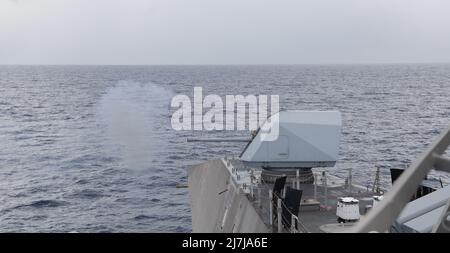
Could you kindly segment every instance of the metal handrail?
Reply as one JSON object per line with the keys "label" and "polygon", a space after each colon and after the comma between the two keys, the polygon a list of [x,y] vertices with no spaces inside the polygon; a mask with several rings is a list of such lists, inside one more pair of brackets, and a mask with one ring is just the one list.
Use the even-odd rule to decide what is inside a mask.
{"label": "metal handrail", "polygon": [[450,160],[441,156],[450,144],[450,127],[449,127],[439,135],[434,141],[401,175],[396,181],[390,191],[388,191],[383,200],[375,207],[350,231],[353,232],[386,232],[395,221],[405,206],[409,201],[420,184],[431,168],[448,171],[450,167]]}
{"label": "metal handrail", "polygon": [[[291,225],[290,227],[291,233],[296,233],[298,230],[295,229],[295,224],[294,226],[293,220],[297,220],[297,224],[301,227],[301,231],[304,233],[308,233],[309,232],[308,230],[301,220],[298,215],[296,215],[290,211],[289,207],[286,205],[282,197],[278,196],[276,193],[273,193],[273,197],[274,195],[277,199],[281,199],[281,203],[288,212],[290,213],[291,217]],[[282,215],[284,226],[287,222]],[[272,202],[272,204],[276,209],[275,203]]]}
{"label": "metal handrail", "polygon": [[[309,231],[304,224],[299,216],[292,213],[287,207],[284,202],[282,197],[277,195],[277,194],[272,192],[272,197],[280,198],[282,200],[281,202],[291,215],[296,219],[302,233],[309,233]],[[260,179],[262,184],[258,184],[259,188],[264,188],[270,192],[271,188],[269,187],[267,182],[261,177]],[[273,210],[277,210],[277,205],[271,200],[270,199],[271,204],[270,204]],[[316,179],[314,174],[314,172],[312,176],[310,177],[314,179],[314,184],[317,184]],[[292,223],[291,226],[291,232],[296,234],[297,230],[294,231],[292,228]],[[329,176],[327,173],[325,176],[327,179]],[[274,217],[270,217],[271,221]],[[277,174],[273,174],[279,176],[281,176]]]}
{"label": "metal handrail", "polygon": [[299,229],[301,226],[301,231],[304,233],[309,233],[309,231],[308,230],[299,217],[291,213],[291,233],[298,233],[296,232],[300,231],[295,228],[295,221],[296,219],[298,226],[299,224]]}

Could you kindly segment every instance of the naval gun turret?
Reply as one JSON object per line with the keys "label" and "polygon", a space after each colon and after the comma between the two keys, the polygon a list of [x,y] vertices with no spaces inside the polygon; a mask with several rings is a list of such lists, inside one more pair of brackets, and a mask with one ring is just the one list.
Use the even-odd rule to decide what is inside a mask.
{"label": "naval gun turret", "polygon": [[252,133],[252,138],[212,139],[188,139],[188,141],[227,142],[246,142],[247,144],[238,158],[246,167],[262,169],[262,178],[268,182],[272,182],[281,175],[287,176],[287,180],[291,181],[295,178],[302,177],[301,183],[312,183],[314,179],[312,175],[311,168],[325,167],[333,167],[338,159],[338,153],[342,122],[341,113],[337,111],[280,111],[270,117],[262,124],[260,128]]}
{"label": "naval gun turret", "polygon": [[[338,152],[341,129],[341,114],[337,111],[282,111],[277,114],[270,117],[261,127],[253,138],[244,149],[240,156],[240,160],[246,165],[250,167],[261,167],[273,170],[281,169],[296,168],[329,167],[334,166],[338,157]],[[274,129],[277,126],[277,138],[268,138],[264,135],[269,135]]]}
{"label": "naval gun turret", "polygon": [[[313,184],[315,179],[313,175],[312,168],[323,167],[333,167],[338,159],[338,155],[342,121],[340,112],[336,111],[282,111],[277,114],[270,117],[260,128],[244,149],[239,158],[245,166],[262,169],[262,179],[273,184],[278,177],[282,175],[287,177],[287,182],[291,182],[295,180],[299,183],[306,184]],[[273,137],[274,128],[277,136]]]}

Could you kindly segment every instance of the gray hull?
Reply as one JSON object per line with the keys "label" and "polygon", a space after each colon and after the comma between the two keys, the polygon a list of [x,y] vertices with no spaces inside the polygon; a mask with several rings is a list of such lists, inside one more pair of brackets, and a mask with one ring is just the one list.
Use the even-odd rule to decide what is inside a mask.
{"label": "gray hull", "polygon": [[242,233],[248,232],[255,233],[272,232],[257,212],[245,193],[233,183],[230,173],[221,160],[212,160],[191,168],[188,173],[188,183],[191,203],[192,217],[192,228],[193,232],[219,232]]}

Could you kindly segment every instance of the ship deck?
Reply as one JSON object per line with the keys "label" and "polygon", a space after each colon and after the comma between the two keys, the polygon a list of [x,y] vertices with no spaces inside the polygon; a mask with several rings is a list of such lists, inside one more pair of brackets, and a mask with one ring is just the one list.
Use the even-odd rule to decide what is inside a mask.
{"label": "ship deck", "polygon": [[[353,197],[359,200],[360,215],[363,215],[366,211],[366,205],[372,205],[373,201],[372,197],[377,194],[366,188],[358,185],[352,184],[350,187],[345,180],[331,175],[326,174],[326,178],[327,184],[318,183],[300,184],[300,188],[303,192],[298,216],[301,229],[301,232],[312,232],[316,233],[325,232],[344,232],[351,227],[352,223],[338,223],[336,212],[337,201],[339,197]],[[237,178],[242,181],[235,180],[234,183],[242,185],[245,180],[246,184],[244,191],[257,212],[266,225],[270,228],[270,208],[271,202],[269,196],[269,192],[273,187],[273,183],[266,183],[257,179],[262,175],[254,171],[250,173],[247,167],[245,170],[242,165],[238,163],[232,162],[234,169],[234,175],[241,174]],[[315,182],[323,182],[321,177],[323,170],[313,170],[313,174],[315,178]],[[246,177],[245,174],[252,174],[254,179],[260,183],[251,184],[250,176]],[[275,221],[272,226],[273,232],[277,232],[277,225]],[[290,229],[283,227],[283,232],[290,232]],[[277,214],[276,207],[273,207],[274,217]],[[286,187],[293,187],[290,183],[286,182]]]}

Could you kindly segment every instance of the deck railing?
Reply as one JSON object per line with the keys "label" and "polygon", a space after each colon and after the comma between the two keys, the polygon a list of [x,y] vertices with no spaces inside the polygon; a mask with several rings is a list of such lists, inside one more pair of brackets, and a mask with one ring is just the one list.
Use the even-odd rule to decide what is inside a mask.
{"label": "deck railing", "polygon": [[[270,196],[270,207],[271,211],[270,212],[271,226],[273,221],[274,217],[276,217],[277,221],[277,232],[279,233],[283,232],[283,227],[287,231],[291,233],[308,233],[309,231],[303,223],[299,216],[291,212],[290,208],[287,206],[283,200],[283,198],[270,190],[269,192]],[[283,209],[289,213],[291,220],[289,221],[283,214]],[[276,216],[273,216],[273,210],[277,210]],[[276,199],[276,202],[272,200]]]}
{"label": "deck railing", "polygon": [[[450,127],[449,127],[439,135],[434,141],[402,174],[395,182],[390,191],[388,191],[383,200],[375,207],[355,226],[351,232],[386,232],[395,221],[403,209],[409,201],[420,184],[427,174],[432,168],[443,171],[450,172],[450,158],[442,156],[450,144]],[[447,212],[442,222],[447,222],[448,212]]]}

